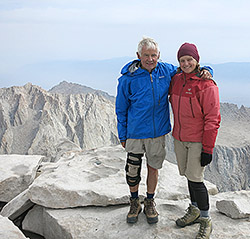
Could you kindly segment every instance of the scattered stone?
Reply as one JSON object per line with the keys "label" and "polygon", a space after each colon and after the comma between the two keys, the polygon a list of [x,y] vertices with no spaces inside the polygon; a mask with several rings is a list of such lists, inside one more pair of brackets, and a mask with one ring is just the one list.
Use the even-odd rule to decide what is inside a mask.
{"label": "scattered stone", "polygon": [[245,191],[243,190],[239,192],[229,192],[225,194],[225,199],[221,200],[216,201],[216,208],[222,213],[234,219],[245,218],[250,218],[250,191]]}

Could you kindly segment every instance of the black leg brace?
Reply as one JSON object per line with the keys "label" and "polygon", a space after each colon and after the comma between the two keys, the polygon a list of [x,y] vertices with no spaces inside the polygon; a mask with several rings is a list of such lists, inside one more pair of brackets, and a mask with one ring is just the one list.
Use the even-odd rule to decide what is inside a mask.
{"label": "black leg brace", "polygon": [[142,158],[143,154],[139,154],[129,153],[127,155],[127,160],[125,168],[126,172],[126,179],[129,186],[136,186],[141,180],[141,170]]}

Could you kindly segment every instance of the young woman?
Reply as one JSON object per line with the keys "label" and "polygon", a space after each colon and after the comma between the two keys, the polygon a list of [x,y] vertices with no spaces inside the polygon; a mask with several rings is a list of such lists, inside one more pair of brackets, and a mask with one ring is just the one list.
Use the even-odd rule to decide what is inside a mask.
{"label": "young woman", "polygon": [[218,129],[220,125],[220,113],[219,94],[217,84],[212,80],[205,80],[200,78],[199,54],[195,45],[188,43],[184,43],[178,51],[177,56],[180,66],[176,74],[172,79],[170,89],[170,101],[172,106],[174,117],[174,125],[173,132],[175,151],[180,175],[184,175],[187,179],[191,202],[185,215],[176,221],[177,226],[184,227],[192,224],[196,222],[200,222],[200,229],[195,239],[209,238],[212,231],[212,224],[209,212],[209,198],[207,189],[204,183],[204,167],[212,161],[212,156]]}

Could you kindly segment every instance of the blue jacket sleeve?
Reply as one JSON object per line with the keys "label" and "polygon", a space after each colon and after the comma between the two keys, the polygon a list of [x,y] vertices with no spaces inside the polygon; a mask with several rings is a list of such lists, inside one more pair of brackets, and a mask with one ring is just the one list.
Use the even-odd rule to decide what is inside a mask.
{"label": "blue jacket sleeve", "polygon": [[209,66],[204,66],[202,67],[201,68],[201,69],[205,69],[209,71],[213,78],[213,69]]}
{"label": "blue jacket sleeve", "polygon": [[127,120],[128,112],[129,104],[130,106],[128,95],[129,97],[128,84],[127,80],[128,81],[125,76],[123,76],[118,79],[117,95],[115,104],[116,106],[117,124],[118,134],[120,141],[124,141],[126,140],[127,130]]}
{"label": "blue jacket sleeve", "polygon": [[177,66],[175,66],[171,64],[167,63],[163,63],[168,70],[169,70],[169,75],[170,73],[171,78],[175,75],[177,70]]}

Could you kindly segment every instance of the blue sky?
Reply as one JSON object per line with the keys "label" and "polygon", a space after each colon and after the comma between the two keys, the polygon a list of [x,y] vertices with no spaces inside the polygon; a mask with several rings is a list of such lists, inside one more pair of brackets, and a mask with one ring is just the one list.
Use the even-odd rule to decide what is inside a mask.
{"label": "blue sky", "polygon": [[[129,0],[123,1],[111,0],[6,0],[0,0],[0,72],[9,72],[24,65],[45,61],[64,60],[98,60],[129,56],[136,56],[137,45],[144,35],[154,38],[160,44],[161,58],[166,61],[177,65],[176,53],[180,45],[185,42],[191,42],[197,45],[201,58],[201,62],[213,64],[229,62],[250,62],[250,0],[171,0]],[[0,87],[6,86],[0,83]]]}

